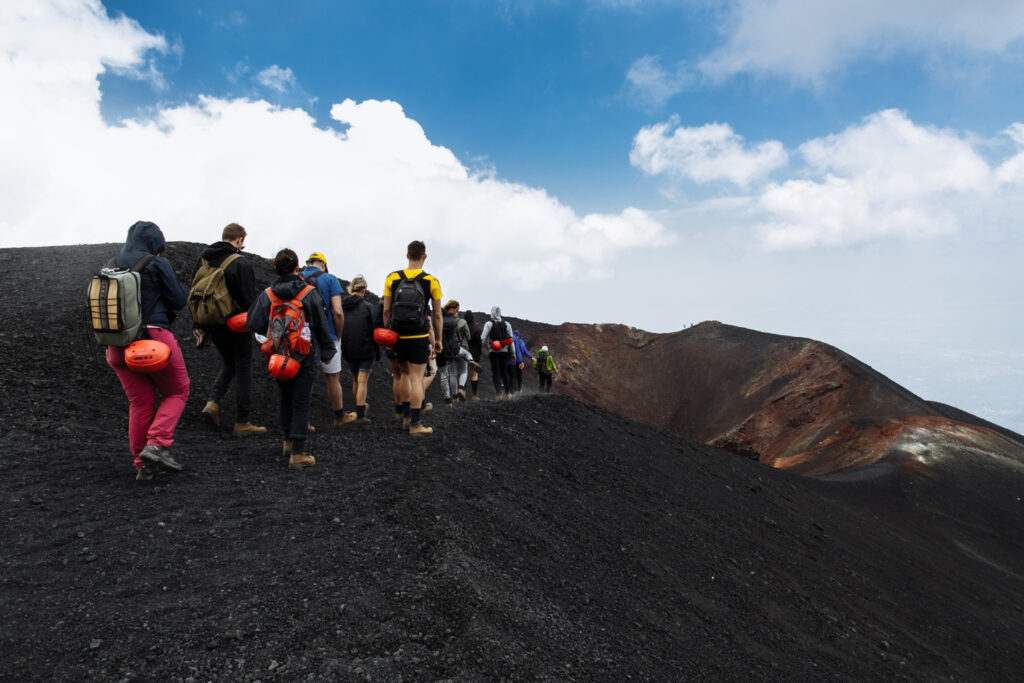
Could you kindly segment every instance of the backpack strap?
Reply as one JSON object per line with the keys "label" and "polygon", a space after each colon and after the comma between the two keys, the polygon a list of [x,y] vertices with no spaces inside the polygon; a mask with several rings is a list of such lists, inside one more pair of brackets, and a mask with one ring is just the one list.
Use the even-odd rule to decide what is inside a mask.
{"label": "backpack strap", "polygon": [[[130,268],[131,271],[136,272],[141,272],[155,256],[154,254],[146,254],[135,264]],[[116,260],[112,260],[113,264]]]}

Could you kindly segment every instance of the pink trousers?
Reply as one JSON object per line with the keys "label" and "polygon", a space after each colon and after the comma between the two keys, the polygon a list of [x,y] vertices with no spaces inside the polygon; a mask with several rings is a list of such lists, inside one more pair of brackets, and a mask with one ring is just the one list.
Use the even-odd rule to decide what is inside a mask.
{"label": "pink trousers", "polygon": [[[140,468],[145,464],[138,456],[148,443],[168,447],[173,444],[175,429],[186,404],[190,388],[190,383],[182,354],[175,338],[171,332],[162,328],[150,327],[148,331],[150,338],[163,342],[172,349],[167,367],[157,373],[143,374],[130,370],[124,363],[124,349],[113,347],[107,348],[107,361],[118,376],[129,402],[129,444],[135,467]],[[157,406],[157,391],[162,399]]]}

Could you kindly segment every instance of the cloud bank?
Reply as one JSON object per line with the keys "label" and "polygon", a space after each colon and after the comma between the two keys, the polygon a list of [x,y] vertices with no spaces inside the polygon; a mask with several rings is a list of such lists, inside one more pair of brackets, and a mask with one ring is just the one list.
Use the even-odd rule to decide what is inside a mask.
{"label": "cloud bank", "polygon": [[[543,190],[472,173],[449,150],[430,141],[422,127],[395,102],[343,100],[330,110],[336,127],[321,128],[304,110],[276,107],[262,100],[203,97],[185,105],[157,108],[152,117],[107,125],[101,117],[99,75],[112,69],[141,76],[153,71],[147,55],[166,48],[165,38],[147,32],[129,18],[110,18],[96,0],[52,1],[14,8],[10,2],[0,5],[0,84],[9,104],[0,110],[0,231],[5,246],[123,240],[127,227],[137,219],[155,220],[170,240],[215,241],[223,225],[234,220],[250,229],[249,248],[269,256],[282,246],[326,252],[340,277],[362,272],[373,280],[404,264],[405,244],[423,238],[441,283],[454,294],[471,288],[480,298],[509,289],[534,289],[556,281],[608,275],[622,250],[664,245],[673,238],[655,218],[633,207],[613,215],[580,215]],[[296,83],[292,71],[276,65],[259,73],[264,85],[282,92]],[[545,241],[546,250],[531,249],[528,257],[510,257],[510,249],[526,234]],[[490,299],[470,304],[486,307]]]}
{"label": "cloud bank", "polygon": [[752,203],[735,200],[741,211],[736,222],[752,222],[763,246],[774,249],[853,244],[887,237],[918,238],[947,234],[984,220],[996,225],[1020,226],[1020,190],[1024,184],[1024,125],[1014,122],[1004,133],[1016,148],[1005,159],[992,163],[979,151],[992,145],[953,131],[915,124],[900,110],[883,110],[837,134],[810,140],[799,146],[795,153],[802,167],[786,169],[790,179],[768,182],[766,176],[786,165],[787,153],[779,141],[764,141],[750,148],[727,124],[681,127],[678,117],[640,130],[634,138],[631,162],[646,173],[701,182],[728,181],[745,190],[759,181]]}

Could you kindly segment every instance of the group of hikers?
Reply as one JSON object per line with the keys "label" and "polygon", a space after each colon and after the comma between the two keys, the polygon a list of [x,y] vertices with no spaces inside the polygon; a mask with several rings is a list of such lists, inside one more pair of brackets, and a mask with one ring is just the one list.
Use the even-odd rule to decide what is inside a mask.
{"label": "group of hikers", "polygon": [[[442,306],[439,280],[422,269],[427,257],[425,243],[416,240],[407,245],[407,267],[388,273],[378,306],[365,299],[368,284],[362,275],[354,276],[346,288],[328,269],[326,255],[313,251],[302,265],[293,249],[280,249],[272,263],[277,279],[259,292],[252,263],[241,256],[247,232],[234,222],[223,228],[221,239],[204,250],[195,266],[189,291],[180,284],[169,261],[161,256],[166,244],[162,231],[153,222],[140,221],[131,226],[121,252],[105,272],[137,273],[141,336],[166,348],[158,366],[139,367],[131,345],[108,344],[106,357],[129,399],[129,442],[138,481],[152,480],[157,470],[181,471],[183,465],[169,453],[191,386],[180,348],[170,329],[177,311],[188,306],[193,318],[193,337],[198,348],[214,347],[222,362],[201,413],[211,425],[221,426],[221,401],[235,381],[235,419],[232,431],[238,435],[266,433],[267,429],[251,422],[253,340],[260,343],[279,391],[279,423],[289,467],[302,468],[316,464],[307,446],[313,386],[318,375],[324,374],[335,427],[369,423],[367,389],[371,373],[383,350],[391,371],[395,418],[411,436],[433,433],[422,421],[433,405],[424,399],[428,385],[439,376],[446,405],[467,401],[467,382],[473,399],[477,399],[481,356],[487,351],[496,397],[505,399],[522,390],[526,361],[536,369],[541,390],[549,393],[557,367],[546,345],[533,355],[497,306],[493,308],[478,337],[471,311],[460,315],[460,303],[452,298]],[[342,361],[351,373],[355,411],[344,410],[341,380]],[[96,308],[92,286],[89,306]]]}

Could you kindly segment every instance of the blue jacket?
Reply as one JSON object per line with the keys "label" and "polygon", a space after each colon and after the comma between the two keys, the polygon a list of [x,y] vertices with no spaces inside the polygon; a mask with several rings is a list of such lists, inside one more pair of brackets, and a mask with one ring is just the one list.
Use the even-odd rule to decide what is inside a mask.
{"label": "blue jacket", "polygon": [[524,361],[524,356],[533,359],[524,342],[520,339],[518,330],[513,330],[513,343],[509,348],[514,351],[514,358],[511,354],[508,363],[517,365]]}
{"label": "blue jacket", "polygon": [[141,303],[145,323],[164,328],[169,328],[176,317],[174,312],[184,307],[187,300],[187,294],[179,282],[169,261],[160,255],[164,251],[166,244],[163,234],[156,224],[146,221],[138,221],[129,229],[126,241],[120,253],[114,261],[119,268],[131,268],[148,253],[156,255],[140,273],[142,290]]}

